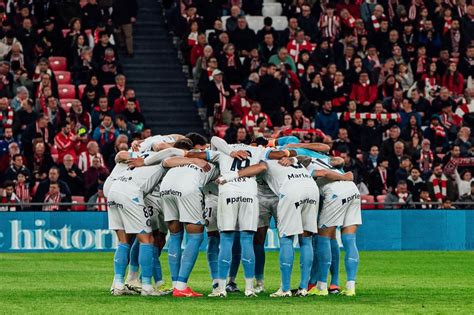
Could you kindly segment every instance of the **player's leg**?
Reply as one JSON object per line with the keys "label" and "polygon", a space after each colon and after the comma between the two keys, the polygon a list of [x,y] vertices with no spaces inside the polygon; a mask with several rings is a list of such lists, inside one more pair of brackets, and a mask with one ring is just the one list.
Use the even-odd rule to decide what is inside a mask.
{"label": "player's leg", "polygon": [[187,283],[198,256],[201,244],[203,240],[203,236],[204,226],[196,224],[188,224],[190,223],[184,225],[187,233],[187,243],[183,252],[178,276],[174,291],[173,292],[173,296],[178,297],[193,297],[202,296],[202,294],[196,293],[187,286]]}
{"label": "player's leg", "polygon": [[130,250],[130,256],[128,273],[126,281],[126,286],[131,290],[135,291],[139,293],[141,292],[141,281],[139,275],[139,263],[138,259],[139,255],[139,241],[135,236]]}
{"label": "player's leg", "polygon": [[218,231],[212,231],[207,233],[208,237],[207,259],[213,286],[213,289],[218,286],[218,266],[219,246],[220,240]]}
{"label": "player's leg", "polygon": [[328,293],[327,280],[331,263],[332,258],[331,251],[331,245],[330,240],[332,234],[337,227],[327,227],[325,228],[321,228],[318,230],[317,245],[318,267],[318,276],[317,280],[316,287],[312,288],[309,293],[311,295],[327,295]]}
{"label": "player's leg", "polygon": [[255,255],[253,243],[254,243],[254,239],[255,231],[240,231],[240,241],[242,250],[242,254],[241,258],[244,271],[245,285],[245,292],[254,291],[255,266]]}
{"label": "player's leg", "polygon": [[152,232],[148,233],[146,232],[137,234],[137,237],[140,243],[139,248],[139,264],[141,269],[142,287],[142,295],[157,295],[153,288],[152,283],[153,269],[155,257],[154,256],[154,242]]}
{"label": "player's leg", "polygon": [[168,221],[168,228],[170,232],[170,236],[168,242],[168,259],[171,276],[172,282],[174,288],[177,280],[178,280],[178,276],[180,268],[182,253],[183,229],[182,224],[178,220]]}
{"label": "player's leg", "polygon": [[209,296],[214,297],[226,297],[226,282],[229,272],[232,260],[232,249],[234,241],[235,233],[234,231],[221,231],[220,234],[220,245],[218,259],[218,285]]}
{"label": "player's leg", "polygon": [[331,253],[332,257],[330,270],[331,276],[331,280],[329,288],[329,293],[332,294],[336,294],[340,293],[339,284],[339,279],[340,249],[338,241],[336,237],[337,228],[332,236],[331,234]]}
{"label": "player's leg", "polygon": [[[162,268],[160,258],[162,250],[166,242],[166,233],[164,233],[160,230],[153,230],[153,236],[154,240],[153,249],[154,253],[153,278],[155,283],[155,287],[162,292],[167,294],[172,291],[169,289],[164,287],[165,283],[163,279]],[[167,231],[167,229],[164,230]]]}
{"label": "player's leg", "polygon": [[299,287],[297,294],[303,296],[307,295],[308,286],[311,274],[313,258],[312,233],[307,231],[306,231],[301,235],[299,235],[300,255],[300,269],[301,275]]}
{"label": "player's leg", "polygon": [[341,236],[345,252],[345,260],[344,258],[346,272],[347,276],[346,288],[343,294],[349,296],[355,296],[355,284],[356,278],[359,262],[359,254],[358,249],[356,243],[356,235],[357,225],[352,226],[344,227],[342,230],[342,234]]}
{"label": "player's leg", "polygon": [[116,230],[116,234],[119,242],[114,255],[114,279],[111,292],[114,295],[120,295],[132,293],[125,287],[124,279],[127,266],[129,262],[129,258],[131,245],[133,238],[131,235],[127,235],[124,230]]}
{"label": "player's leg", "polygon": [[317,245],[318,235],[317,233],[312,236],[313,257],[313,262],[312,264],[310,278],[308,286],[308,291],[315,287],[317,281],[318,273],[318,266]]}
{"label": "player's leg", "polygon": [[294,236],[284,236],[280,238],[280,242],[279,263],[281,275],[281,288],[276,292],[270,295],[272,297],[291,296],[291,277],[293,268],[294,256],[294,249],[293,244],[294,240]]}
{"label": "player's leg", "polygon": [[258,228],[254,238],[255,265],[255,271],[256,287],[255,289],[256,293],[264,292],[264,277],[265,255],[265,250],[264,246],[268,228],[268,226],[264,226]]}
{"label": "player's leg", "polygon": [[230,267],[229,274],[226,287],[226,291],[229,292],[240,292],[239,288],[237,286],[236,282],[236,278],[240,264],[241,260],[241,254],[242,252],[240,238],[240,232],[236,231],[234,235],[234,240],[232,250],[232,261]]}

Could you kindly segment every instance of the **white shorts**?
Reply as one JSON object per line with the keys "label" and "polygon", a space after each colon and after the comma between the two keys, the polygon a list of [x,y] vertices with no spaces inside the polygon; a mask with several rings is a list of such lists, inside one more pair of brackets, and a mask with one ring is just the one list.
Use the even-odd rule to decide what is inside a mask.
{"label": "white shorts", "polygon": [[210,194],[206,194],[205,197],[205,204],[204,217],[207,231],[209,232],[213,232],[218,231],[217,222],[218,196]]}
{"label": "white shorts", "polygon": [[152,226],[152,230],[154,231],[158,230],[162,233],[167,234],[168,232],[168,227],[164,219],[164,215],[163,210],[161,206],[161,201],[159,197],[154,194],[149,194],[145,197],[144,201],[146,206],[153,211],[152,221],[151,222]]}
{"label": "white shorts", "polygon": [[277,226],[280,237],[298,235],[306,231],[313,233],[317,233],[317,220],[319,204],[319,191],[316,185],[312,186],[304,187],[299,186],[295,187],[291,186],[286,188],[281,189],[283,197],[279,199],[277,211]]}
{"label": "white shorts", "polygon": [[360,194],[354,183],[350,182],[335,182],[326,185],[324,188],[324,198],[318,222],[319,223],[318,227],[320,228],[337,226],[338,227],[345,227],[355,225],[362,225],[361,210],[361,203]]}
{"label": "white shorts", "polygon": [[258,226],[258,219],[259,215],[258,204],[258,200],[256,196],[252,196],[241,192],[234,192],[228,191],[228,192],[219,192],[218,202],[217,221],[219,231],[256,231]]}
{"label": "white shorts", "polygon": [[270,220],[272,216],[275,220],[276,223],[277,221],[277,208],[279,200],[277,196],[258,196],[259,198],[259,217],[258,228],[263,227],[268,227],[270,224]]}
{"label": "white shorts", "polygon": [[161,204],[163,209],[165,222],[174,221],[178,221],[183,223],[187,223],[205,225],[203,213],[204,213],[204,197],[201,191],[197,191],[184,194],[186,193],[177,192],[170,194],[166,193],[161,195]]}
{"label": "white shorts", "polygon": [[128,234],[152,233],[152,218],[157,212],[144,205],[143,195],[139,190],[134,191],[128,191],[125,193],[114,191],[109,192],[108,205],[109,209],[108,213],[109,223],[109,229],[114,230],[123,230]]}

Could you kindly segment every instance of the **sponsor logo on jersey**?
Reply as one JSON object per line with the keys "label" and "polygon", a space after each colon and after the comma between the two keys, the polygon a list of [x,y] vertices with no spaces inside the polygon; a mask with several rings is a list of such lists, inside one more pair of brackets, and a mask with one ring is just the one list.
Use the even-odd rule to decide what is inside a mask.
{"label": "sponsor logo on jersey", "polygon": [[170,189],[166,190],[160,192],[160,197],[168,195],[176,196],[181,197],[182,195],[182,193],[178,191]]}
{"label": "sponsor logo on jersey", "polygon": [[177,166],[180,167],[188,168],[198,171],[203,172],[203,170],[199,167],[193,164],[189,164],[185,165]]}
{"label": "sponsor logo on jersey", "polygon": [[355,199],[359,199],[360,198],[360,194],[359,193],[355,193],[355,194],[349,197],[345,198],[342,199],[342,205],[344,205],[344,204],[349,202]]}
{"label": "sponsor logo on jersey", "polygon": [[121,176],[116,179],[116,180],[127,183],[128,182],[132,180],[132,178],[130,175],[129,177],[125,176]]}
{"label": "sponsor logo on jersey", "polygon": [[114,207],[114,206],[118,208],[118,209],[122,209],[124,208],[123,205],[114,201],[109,201],[107,203],[109,208],[110,207]]}
{"label": "sponsor logo on jersey", "polygon": [[253,203],[253,198],[249,198],[240,196],[239,197],[235,197],[227,198],[226,200],[226,204],[241,203]]}
{"label": "sponsor logo on jersey", "polygon": [[312,178],[309,174],[299,173],[301,174],[294,173],[292,174],[286,175],[288,176],[288,180],[296,179],[311,178]]}
{"label": "sponsor logo on jersey", "polygon": [[240,177],[236,178],[228,182],[240,183],[238,182],[247,182],[247,177]]}
{"label": "sponsor logo on jersey", "polygon": [[318,201],[313,199],[307,198],[305,199],[303,199],[297,202],[295,202],[295,207],[297,208],[301,205],[305,204],[316,205],[318,204]]}

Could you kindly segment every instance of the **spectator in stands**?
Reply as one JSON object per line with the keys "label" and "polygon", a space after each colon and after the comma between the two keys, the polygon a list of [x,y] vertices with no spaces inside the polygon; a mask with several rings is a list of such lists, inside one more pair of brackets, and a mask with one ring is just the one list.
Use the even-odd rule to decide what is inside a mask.
{"label": "spectator in stands", "polygon": [[127,120],[127,121],[131,123],[134,128],[135,132],[141,132],[144,126],[145,122],[145,118],[143,114],[137,110],[136,105],[136,101],[133,97],[127,100],[127,105],[125,110],[122,114]]}
{"label": "spectator in stands", "polygon": [[262,108],[260,103],[256,101],[254,101],[251,106],[251,109],[249,113],[243,117],[242,121],[242,125],[246,127],[249,134],[253,134],[253,128],[257,126],[257,120],[260,118],[265,118],[266,127],[272,128],[271,127],[273,126],[270,118],[267,114],[262,112]]}
{"label": "spectator in stands", "polygon": [[82,173],[75,163],[73,155],[66,154],[63,159],[63,163],[60,166],[60,179],[65,182],[68,186],[73,196],[80,196],[84,195],[84,182],[82,177]]}
{"label": "spectator in stands", "polygon": [[3,181],[16,181],[17,176],[20,172],[21,173],[25,174],[27,178],[27,182],[31,180],[31,174],[29,170],[24,164],[24,160],[22,155],[20,154],[15,154],[12,158],[11,164],[10,166],[4,174],[3,177]]}
{"label": "spectator in stands", "polygon": [[231,107],[230,108],[231,111],[234,116],[243,117],[249,113],[251,108],[251,101],[247,96],[246,90],[242,87],[238,87],[240,88],[237,88],[237,92],[230,102]]}
{"label": "spectator in stands", "polygon": [[100,161],[100,165],[104,167],[104,160],[102,155],[99,151],[99,146],[96,141],[89,141],[87,145],[87,151],[82,152],[79,157],[78,168],[82,171],[80,172],[85,172],[92,166],[94,158],[98,158]]}
{"label": "spectator in stands", "polygon": [[126,86],[126,77],[122,74],[118,74],[115,78],[115,86],[111,87],[107,95],[108,99],[108,103],[110,107],[113,107],[115,100],[121,97],[124,97],[127,89]]}
{"label": "spectator in stands", "polygon": [[106,50],[108,49],[112,49],[117,57],[118,59],[117,52],[117,51],[114,45],[110,43],[110,39],[109,35],[106,31],[102,31],[98,33],[99,37],[99,41],[98,44],[94,46],[93,51],[93,57],[96,63],[100,63],[104,59]]}
{"label": "spectator in stands", "polygon": [[22,103],[28,99],[29,97],[29,93],[28,89],[24,86],[21,86],[16,89],[16,96],[11,100],[10,105],[16,112],[22,107]]}
{"label": "spectator in stands", "polygon": [[289,65],[291,70],[295,73],[297,73],[297,69],[295,64],[288,52],[288,49],[285,47],[281,47],[278,51],[278,53],[270,57],[269,61],[267,61],[271,64],[275,65],[276,67],[280,67],[281,64],[285,64]]}
{"label": "spectator in stands", "polygon": [[45,143],[53,143],[53,139],[55,135],[54,131],[53,131],[48,123],[48,119],[45,115],[41,115],[36,119],[36,123],[29,125],[23,133],[22,140],[23,143],[25,156],[32,156],[33,150],[33,140],[37,139],[41,139]]}
{"label": "spectator in stands", "polygon": [[3,189],[2,192],[1,204],[5,204],[1,206],[0,207],[0,212],[5,211],[15,211],[20,210],[20,206],[19,205],[20,201],[18,197],[16,196],[15,191],[15,185],[13,181],[5,181],[2,186]]}
{"label": "spectator in stands", "polygon": [[420,196],[423,189],[426,189],[426,184],[421,177],[421,173],[419,169],[415,167],[413,167],[410,171],[410,175],[407,179],[407,185],[408,189],[413,196],[413,201],[420,201]]}
{"label": "spectator in stands", "polygon": [[60,198],[64,202],[71,202],[71,193],[69,188],[67,184],[63,181],[59,179],[60,173],[60,169],[56,166],[52,166],[49,170],[48,174],[48,178],[40,182],[37,189],[32,202],[44,202],[47,196],[50,192],[50,184],[57,184],[62,194],[65,194]]}
{"label": "spectator in stands", "polygon": [[103,119],[100,125],[96,127],[93,133],[93,139],[99,143],[99,147],[102,148],[108,144],[113,143],[119,134],[118,130],[116,130],[113,124],[113,119],[111,115],[107,113],[103,115]]}
{"label": "spectator in stands", "polygon": [[408,178],[410,174],[410,171],[412,167],[411,158],[408,156],[404,155],[404,157],[403,155],[399,164],[399,168],[395,171],[394,176],[395,174],[395,183],[399,183],[401,181],[407,181]]}
{"label": "spectator in stands", "polygon": [[91,115],[92,122],[92,126],[93,128],[97,128],[101,123],[106,115],[108,115],[114,119],[115,117],[115,112],[111,109],[110,109],[108,104],[107,97],[105,96],[101,96],[98,101],[98,106],[95,107]]}
{"label": "spectator in stands", "polygon": [[395,189],[386,196],[384,202],[384,208],[389,209],[398,209],[409,208],[413,200],[413,196],[407,189],[407,184],[405,180],[400,180]]}
{"label": "spectator in stands", "polygon": [[127,121],[127,119],[124,115],[120,114],[116,116],[115,121],[115,125],[120,135],[121,134],[125,135],[129,138],[132,138],[133,134],[137,132],[135,128],[131,123]]}
{"label": "spectator in stands", "polygon": [[33,106],[33,102],[31,99],[24,100],[21,105],[21,107],[16,113],[20,130],[21,130],[21,132],[25,131],[27,127],[28,126],[35,123],[37,117],[37,113],[34,110]]}
{"label": "spectator in stands", "polygon": [[110,48],[107,48],[104,53],[104,57],[98,62],[98,70],[99,68],[98,75],[99,81],[103,84],[113,84],[115,79],[116,75],[122,73],[122,66],[118,61],[116,57],[114,49]]}
{"label": "spectator in stands", "polygon": [[136,0],[116,0],[113,4],[112,19],[115,25],[118,29],[116,33],[118,39],[121,47],[126,46],[127,53],[129,57],[133,57],[133,38],[132,25],[136,22],[136,18],[138,9],[137,2]]}
{"label": "spectator in stands", "polygon": [[471,131],[469,127],[461,127],[459,130],[456,140],[454,141],[454,145],[456,145],[460,147],[461,153],[463,155],[467,155],[467,153],[471,150],[472,146],[471,137],[470,138],[471,132]]}
{"label": "spectator in stands", "polygon": [[108,211],[107,200],[107,199],[104,194],[103,189],[103,183],[98,186],[97,192],[89,198],[88,202],[89,208],[98,211]]}
{"label": "spectator in stands", "polygon": [[332,104],[331,100],[325,100],[320,112],[316,114],[315,123],[315,128],[321,129],[321,131],[335,139],[338,133],[339,125],[339,120],[336,113],[332,109]]}
{"label": "spectator in stands", "polygon": [[[30,188],[30,184],[27,180],[27,173],[19,172],[15,180],[15,193],[21,203],[29,203],[31,200]],[[24,207],[23,210],[27,210]]]}
{"label": "spectator in stands", "polygon": [[203,96],[203,100],[205,105],[207,109],[207,114],[209,121],[209,125],[212,126],[214,125],[214,116],[215,106],[217,105],[221,114],[230,100],[233,95],[233,92],[229,85],[224,81],[224,77],[222,71],[217,69],[213,71],[212,76],[213,80],[210,83],[205,92]]}
{"label": "spectator in stands", "polygon": [[68,207],[60,205],[60,203],[69,202],[65,200],[67,199],[67,198],[65,194],[61,192],[60,184],[56,182],[50,182],[48,191],[41,202],[45,203],[44,204],[42,208],[42,211],[53,211],[66,210]]}
{"label": "spectator in stands", "polygon": [[54,133],[58,132],[61,128],[62,123],[66,120],[67,115],[65,111],[62,107],[60,107],[56,98],[52,96],[49,96],[46,100],[47,106],[46,110],[44,113],[45,116],[47,116],[49,124],[51,125],[52,130]]}
{"label": "spectator in stands", "polygon": [[430,194],[430,198],[435,201],[442,202],[447,199],[452,200],[456,200],[456,193],[455,188],[451,179],[446,176],[443,172],[442,165],[439,163],[435,163],[433,166],[433,173],[427,182],[427,187]]}
{"label": "spectator in stands", "polygon": [[61,131],[54,137],[54,143],[58,151],[59,156],[58,157],[58,163],[62,163],[63,159],[65,155],[71,155],[75,161],[76,159],[77,161],[76,152],[77,140],[77,136],[72,132],[71,127],[71,123],[67,121],[62,121]]}
{"label": "spectator in stands", "polygon": [[402,160],[404,156],[405,146],[405,145],[402,141],[398,141],[394,143],[393,148],[393,153],[392,153],[387,156],[389,160],[389,167],[391,174],[389,175],[394,175],[395,171],[399,168]]}
{"label": "spectator in stands", "polygon": [[223,47],[223,53],[219,60],[219,67],[225,74],[226,79],[229,84],[238,84],[242,81],[243,70],[241,62],[235,50],[235,46],[232,44],[228,44]]}
{"label": "spectator in stands", "polygon": [[471,181],[470,185],[470,189],[469,193],[463,195],[458,199],[458,203],[459,202],[465,203],[459,206],[465,209],[470,209],[472,206],[473,201],[474,203],[474,181]]}
{"label": "spectator in stands", "polygon": [[378,166],[370,174],[369,186],[370,194],[375,196],[382,195],[386,195],[391,187],[391,181],[388,175],[388,160],[385,156],[380,156],[378,160]]}
{"label": "spectator in stands", "polygon": [[32,175],[32,181],[39,182],[45,180],[47,176],[49,169],[55,164],[50,154],[46,152],[46,147],[44,142],[36,142],[34,145],[34,151],[28,158],[28,167],[31,171]]}
{"label": "spectator in stands", "polygon": [[84,172],[84,183],[85,199],[88,200],[97,190],[99,178],[102,176],[106,178],[109,174],[109,171],[102,165],[102,158],[95,156],[92,161],[92,166],[88,170]]}
{"label": "spectator in stands", "polygon": [[364,161],[363,162],[366,173],[369,173],[376,168],[377,168],[378,164],[379,152],[378,146],[372,146],[370,149],[369,153],[367,154],[363,157]]}
{"label": "spectator in stands", "polygon": [[294,109],[292,120],[293,127],[296,129],[300,129],[307,130],[311,129],[311,124],[310,119],[304,116],[303,111],[300,107]]}
{"label": "spectator in stands", "polygon": [[84,110],[82,105],[80,101],[76,100],[73,100],[71,109],[68,115],[72,122],[75,122],[77,126],[81,126],[86,128],[87,130],[91,130],[92,128],[92,120],[91,116],[88,112]]}
{"label": "spectator in stands", "polygon": [[376,85],[372,84],[370,80],[369,81],[369,76],[367,72],[361,72],[359,76],[358,82],[353,84],[351,93],[350,98],[356,101],[358,105],[362,106],[367,109],[375,102],[377,95],[377,89]]}
{"label": "spectator in stands", "polygon": [[238,22],[238,18],[242,15],[240,7],[236,5],[233,5],[231,8],[229,17],[226,21],[226,30],[230,32],[232,32],[237,28]]}
{"label": "spectator in stands", "polygon": [[309,4],[303,4],[301,11],[301,14],[298,15],[297,23],[300,28],[304,30],[305,34],[306,34],[310,37],[312,42],[316,42],[319,37],[319,33],[318,24],[317,18],[311,15],[311,8]]}

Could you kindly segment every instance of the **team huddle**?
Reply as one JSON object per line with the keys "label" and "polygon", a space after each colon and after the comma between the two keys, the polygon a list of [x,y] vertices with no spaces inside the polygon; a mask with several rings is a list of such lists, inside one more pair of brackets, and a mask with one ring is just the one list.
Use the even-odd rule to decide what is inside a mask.
{"label": "team huddle", "polygon": [[[354,296],[359,257],[356,245],[356,229],[362,223],[360,196],[351,172],[344,173],[342,158],[328,156],[329,146],[319,143],[300,143],[297,137],[284,137],[276,139],[257,138],[252,144],[228,144],[222,138],[212,137],[210,145],[206,138],[196,133],[185,135],[152,136],[141,142],[133,142],[131,150],[117,153],[115,166],[104,185],[104,193],[108,200],[109,229],[116,231],[119,242],[114,258],[114,278],[111,293],[115,295],[139,294],[146,296],[159,296],[171,293],[176,297],[197,297],[203,295],[192,290],[187,284],[198,256],[206,229],[208,240],[207,257],[213,289],[208,297],[226,297],[228,292],[239,291],[235,279],[240,262],[243,267],[245,282],[244,296],[253,297],[264,292],[265,238],[272,216],[275,221],[280,240],[279,260],[282,286],[269,297],[281,297],[338,294]],[[344,290],[339,290],[339,244],[336,238],[336,228],[341,228],[341,238],[345,252],[346,286]],[[166,287],[161,270],[160,252],[168,241],[168,260],[173,288]],[[297,290],[290,287],[294,261],[294,245],[297,241],[300,249],[300,281]],[[328,286],[329,272],[332,280]],[[128,275],[125,281],[127,265]],[[184,234],[186,241],[183,247]]]}

